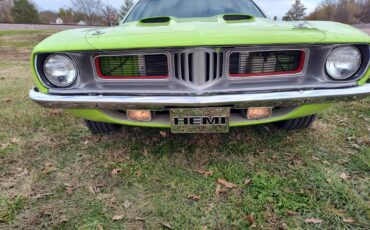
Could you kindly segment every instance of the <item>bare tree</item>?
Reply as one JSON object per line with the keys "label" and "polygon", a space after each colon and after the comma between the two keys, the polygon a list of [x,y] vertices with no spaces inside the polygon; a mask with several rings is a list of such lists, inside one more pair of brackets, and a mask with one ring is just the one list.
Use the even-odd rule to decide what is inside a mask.
{"label": "bare tree", "polygon": [[133,6],[134,5],[134,1],[132,0],[124,0],[123,5],[121,7],[120,11],[120,15],[123,19],[126,16],[129,11]]}
{"label": "bare tree", "polygon": [[0,0],[0,23],[8,23],[12,21],[11,13],[11,9],[13,5],[12,2],[12,0]]}
{"label": "bare tree", "polygon": [[290,21],[292,21],[303,20],[305,15],[306,15],[306,12],[305,12],[307,8],[302,4],[300,0],[295,0],[295,2],[292,6],[291,8],[286,14],[283,18],[283,20]]}
{"label": "bare tree", "polygon": [[101,0],[71,0],[72,5],[75,11],[78,11],[86,15],[86,20],[89,25],[91,25],[95,24],[98,20],[101,12],[103,8],[103,4]]}
{"label": "bare tree", "polygon": [[113,7],[109,5],[106,5],[104,9],[102,11],[102,19],[104,23],[105,24],[111,26],[117,25],[119,21],[119,15],[117,10]]}

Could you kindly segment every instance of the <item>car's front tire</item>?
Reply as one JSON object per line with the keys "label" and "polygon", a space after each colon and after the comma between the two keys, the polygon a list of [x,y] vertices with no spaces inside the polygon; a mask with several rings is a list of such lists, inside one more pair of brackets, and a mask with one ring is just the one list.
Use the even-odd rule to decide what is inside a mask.
{"label": "car's front tire", "polygon": [[287,130],[293,130],[304,129],[308,128],[314,123],[317,118],[317,117],[316,113],[315,115],[308,116],[294,119],[282,121],[275,123],[277,127]]}
{"label": "car's front tire", "polygon": [[89,129],[91,133],[96,134],[106,134],[115,133],[121,130],[122,128],[122,126],[120,125],[108,123],[91,121],[89,120],[85,120],[85,123],[86,125]]}

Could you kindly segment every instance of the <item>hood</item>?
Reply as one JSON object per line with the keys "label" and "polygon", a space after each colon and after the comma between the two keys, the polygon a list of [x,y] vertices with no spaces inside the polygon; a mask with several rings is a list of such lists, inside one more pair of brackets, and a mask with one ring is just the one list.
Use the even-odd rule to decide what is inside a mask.
{"label": "hood", "polygon": [[91,29],[70,30],[56,34],[44,41],[39,46],[35,48],[35,52],[42,52],[46,50],[53,51],[99,50],[171,47],[204,46],[254,45],[279,44],[307,44],[330,43],[348,43],[352,42],[361,43],[370,43],[369,36],[352,27],[338,23],[328,22],[278,22],[263,18],[253,18],[253,20],[229,21],[225,21],[222,16],[207,18],[201,18],[183,19],[173,18],[167,23],[151,23],[133,22],[114,27]]}

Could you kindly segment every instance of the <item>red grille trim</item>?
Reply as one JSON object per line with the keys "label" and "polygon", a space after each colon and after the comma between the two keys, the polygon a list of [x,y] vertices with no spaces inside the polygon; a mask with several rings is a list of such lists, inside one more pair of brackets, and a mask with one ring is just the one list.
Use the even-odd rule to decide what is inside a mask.
{"label": "red grille trim", "polygon": [[169,75],[157,76],[106,76],[102,73],[100,65],[100,59],[99,57],[95,57],[95,62],[96,72],[99,78],[103,79],[114,80],[127,80],[134,79],[132,80],[143,79],[168,79],[169,77]]}
{"label": "red grille trim", "polygon": [[241,77],[251,77],[268,76],[287,75],[298,74],[302,72],[304,68],[306,60],[306,52],[302,50],[301,53],[300,62],[298,67],[297,70],[291,71],[275,72],[257,73],[239,74],[229,74],[230,77],[236,77],[234,78]]}

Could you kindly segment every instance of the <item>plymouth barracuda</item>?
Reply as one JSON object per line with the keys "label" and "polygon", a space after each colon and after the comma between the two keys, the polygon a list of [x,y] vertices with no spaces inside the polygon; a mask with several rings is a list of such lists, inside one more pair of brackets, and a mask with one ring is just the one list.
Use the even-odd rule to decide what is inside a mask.
{"label": "plymouth barracuda", "polygon": [[288,130],[308,128],[315,120],[316,114],[330,107],[333,103],[365,99],[370,93],[369,75],[370,36],[348,25],[333,22],[313,21],[281,22],[269,19],[252,0],[139,0],[118,27],[77,29],[60,32],[44,40],[34,48],[31,61],[37,86],[29,92],[30,98],[45,107],[65,109],[86,121],[88,128],[94,133],[107,133],[119,130],[123,125],[168,128],[174,133],[226,133],[232,127],[271,123]]}

